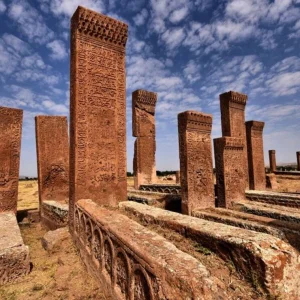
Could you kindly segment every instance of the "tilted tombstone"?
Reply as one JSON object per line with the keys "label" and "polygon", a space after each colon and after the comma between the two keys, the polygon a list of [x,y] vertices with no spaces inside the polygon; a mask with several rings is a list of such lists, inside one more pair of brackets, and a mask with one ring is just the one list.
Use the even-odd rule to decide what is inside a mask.
{"label": "tilted tombstone", "polygon": [[117,206],[119,202],[127,199],[126,156],[126,92],[125,69],[125,49],[128,33],[128,28],[127,24],[79,6],[71,20],[71,53],[70,88],[70,208],[69,215],[71,229],[73,225],[74,204],[81,199],[91,199],[98,204],[102,205]]}
{"label": "tilted tombstone", "polygon": [[134,160],[133,164],[134,174],[134,185],[137,190],[141,184],[152,184],[156,182],[156,177],[155,154],[156,150],[155,112],[155,108],[157,100],[157,95],[156,93],[143,90],[137,90],[132,93],[132,124],[133,136],[136,137],[134,148]]}
{"label": "tilted tombstone", "polygon": [[193,210],[215,207],[214,187],[213,176],[212,149],[211,139],[212,119],[212,115],[193,111],[186,111],[178,115],[179,146],[180,166],[181,193],[182,201],[181,207],[182,213],[190,215]]}
{"label": "tilted tombstone", "polygon": [[214,139],[214,146],[215,160],[216,172],[217,194],[218,195],[217,202],[217,206],[225,208],[231,208],[234,202],[240,201],[245,199],[245,190],[246,186],[245,173],[241,166],[244,160],[244,142],[242,138],[222,137],[220,138]]}
{"label": "tilted tombstone", "polygon": [[255,190],[266,190],[266,179],[264,159],[263,138],[263,134],[264,122],[256,121],[246,121],[247,146],[248,156],[249,180],[249,185],[250,189]]}
{"label": "tilted tombstone", "polygon": [[0,107],[0,182],[0,212],[4,212],[13,211],[15,214],[17,210],[18,190],[19,176],[21,141],[23,114],[23,110],[4,107]]}

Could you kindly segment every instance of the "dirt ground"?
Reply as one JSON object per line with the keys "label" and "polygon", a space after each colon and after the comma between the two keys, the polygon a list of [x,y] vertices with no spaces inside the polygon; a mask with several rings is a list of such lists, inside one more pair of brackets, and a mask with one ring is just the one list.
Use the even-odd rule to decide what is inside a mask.
{"label": "dirt ground", "polygon": [[101,299],[110,299],[105,292],[100,290],[92,277],[88,275],[80,259],[77,251],[73,245],[70,238],[61,242],[59,250],[51,254],[44,250],[41,244],[41,239],[46,232],[39,224],[35,225],[20,225],[21,231],[25,244],[29,246],[31,261],[33,265],[32,272],[28,275],[20,279],[18,283],[11,284],[0,288],[0,300],[36,300],[40,299],[49,300],[67,299],[72,300]]}

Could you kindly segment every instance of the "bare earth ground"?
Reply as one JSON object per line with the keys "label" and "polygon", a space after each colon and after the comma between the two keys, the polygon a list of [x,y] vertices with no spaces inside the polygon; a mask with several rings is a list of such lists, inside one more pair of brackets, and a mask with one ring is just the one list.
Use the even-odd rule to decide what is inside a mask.
{"label": "bare earth ground", "polygon": [[23,277],[18,283],[11,284],[0,288],[0,299],[7,300],[33,300],[42,299],[46,300],[67,299],[74,300],[99,299],[112,299],[106,296],[104,291],[100,290],[93,278],[89,276],[80,260],[78,253],[72,243],[70,238],[62,242],[58,251],[50,254],[42,248],[41,239],[46,232],[39,224],[33,225],[21,226],[21,231],[25,244],[29,246],[31,259],[33,266],[32,272],[27,276]]}
{"label": "bare earth ground", "polygon": [[[0,299],[6,300],[65,299],[74,299],[78,300],[93,299],[109,299],[108,294],[98,288],[95,281],[87,273],[79,257],[77,250],[74,248],[70,238],[62,243],[60,249],[54,253],[50,254],[42,248],[41,239],[46,232],[39,224],[35,225],[21,225],[21,231],[25,244],[30,247],[31,260],[33,264],[32,272],[17,283],[5,286],[0,288]],[[225,263],[214,254],[199,244],[196,244],[191,240],[184,238],[180,235],[162,227],[152,225],[148,227],[174,243],[179,249],[190,254],[195,257],[204,264],[211,273],[222,281],[229,295],[229,299],[265,299],[264,295],[259,295],[255,290],[256,287],[251,287],[239,274],[230,263]],[[20,181],[19,186],[19,191],[18,210],[38,208],[38,186],[37,181]],[[299,187],[298,183],[290,180],[286,184],[283,180],[280,184],[280,188],[290,190],[295,184]],[[133,179],[131,176],[127,181],[129,187],[133,188]],[[163,181],[161,178],[158,183],[173,184],[176,181]]]}

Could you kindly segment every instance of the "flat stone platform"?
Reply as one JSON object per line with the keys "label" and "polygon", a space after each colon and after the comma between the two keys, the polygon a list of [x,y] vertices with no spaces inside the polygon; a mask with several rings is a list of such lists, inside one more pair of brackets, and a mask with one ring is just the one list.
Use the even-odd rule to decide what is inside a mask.
{"label": "flat stone platform", "polygon": [[68,219],[69,207],[67,203],[50,200],[46,200],[42,202],[42,209],[41,218],[42,224],[49,228],[50,230],[54,230],[68,225]]}
{"label": "flat stone platform", "polygon": [[20,230],[14,213],[9,212],[7,213],[1,213],[0,216],[0,285],[16,281],[16,280],[30,272],[30,263],[29,250],[28,246],[24,245]]}
{"label": "flat stone platform", "polygon": [[248,200],[267,203],[275,205],[280,205],[290,207],[300,208],[300,194],[290,193],[284,193],[268,191],[259,191],[247,190],[246,193],[246,197]]}
{"label": "flat stone platform", "polygon": [[300,295],[300,284],[297,278],[300,270],[299,254],[294,248],[280,239],[271,235],[213,222],[192,217],[133,202],[121,202],[120,207],[131,213],[144,223],[154,223],[168,228],[178,232],[185,236],[194,240],[216,253],[223,259],[234,263],[235,267],[249,279],[254,281],[259,284],[266,293],[274,297],[282,297],[286,299],[299,299]]}
{"label": "flat stone platform", "polygon": [[116,211],[109,210],[99,206],[91,200],[79,200],[76,205],[75,216],[75,226],[74,239],[82,257],[90,272],[98,279],[101,284],[108,286],[112,291],[113,299],[229,299],[221,287],[219,279],[210,275],[206,267],[195,258],[179,249],[163,237]]}

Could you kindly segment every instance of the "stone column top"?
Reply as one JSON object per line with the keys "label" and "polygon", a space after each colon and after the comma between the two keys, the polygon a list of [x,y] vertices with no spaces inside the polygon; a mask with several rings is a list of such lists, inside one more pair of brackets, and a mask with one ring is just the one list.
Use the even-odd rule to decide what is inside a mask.
{"label": "stone column top", "polygon": [[265,123],[266,122],[252,120],[245,122],[246,126],[249,127],[250,127],[255,130],[259,130],[262,131],[264,127]]}
{"label": "stone column top", "polygon": [[232,102],[238,103],[241,104],[246,105],[246,104],[248,97],[246,94],[239,93],[234,91],[230,91],[219,95],[221,101],[225,101],[226,100]]}
{"label": "stone column top", "polygon": [[186,112],[179,113],[178,116],[178,122],[180,122],[187,130],[190,129],[202,131],[211,132],[212,126],[212,122],[213,116],[210,114],[206,114],[201,112],[195,111],[184,111]]}
{"label": "stone column top", "polygon": [[64,120],[68,118],[65,116],[60,116],[44,115],[39,115],[35,116],[36,121],[38,119],[42,120],[45,119],[51,119],[49,120],[57,119]]}
{"label": "stone column top", "polygon": [[98,40],[102,40],[105,44],[109,43],[112,47],[116,47],[120,50],[125,51],[125,48],[128,36],[128,26],[127,24],[104,15],[98,13],[92,10],[85,8],[79,5],[71,19],[71,26],[77,29],[78,32],[89,37],[93,37]]}
{"label": "stone column top", "polygon": [[20,114],[18,115],[22,117],[23,115],[23,111],[22,109],[12,108],[8,107],[0,106],[0,113],[2,112],[6,114],[7,115],[11,115],[9,114],[16,116],[16,114]]}
{"label": "stone column top", "polygon": [[155,114],[155,108],[157,100],[157,93],[145,90],[139,89],[132,93],[132,106],[133,108],[137,107],[145,110],[153,115]]}
{"label": "stone column top", "polygon": [[244,139],[240,138],[232,137],[219,137],[221,138],[217,138],[213,140],[220,145],[221,144],[223,144],[223,147],[226,149],[244,149],[245,145],[244,144]]}
{"label": "stone column top", "polygon": [[275,155],[276,150],[269,150],[270,155],[272,153],[273,154],[274,153]]}

